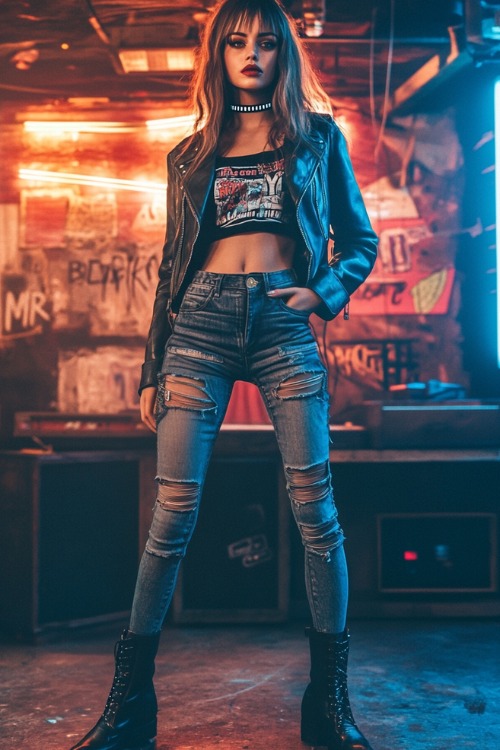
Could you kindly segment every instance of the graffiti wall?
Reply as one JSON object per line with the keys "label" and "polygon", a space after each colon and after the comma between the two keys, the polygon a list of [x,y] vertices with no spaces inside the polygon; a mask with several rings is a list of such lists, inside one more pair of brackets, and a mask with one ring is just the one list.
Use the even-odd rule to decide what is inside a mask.
{"label": "graffiti wall", "polygon": [[[7,395],[4,415],[17,410],[111,413],[138,408],[136,392],[156,281],[165,224],[164,156],[183,134],[152,136],[142,126],[111,134],[79,133],[36,136],[19,126],[10,127],[7,134],[5,179],[0,197],[0,347],[2,392]],[[465,384],[457,314],[460,304],[460,277],[455,268],[456,241],[462,232],[481,233],[480,223],[464,229],[461,225],[462,158],[451,111],[437,117],[406,118],[387,127],[376,159],[372,122],[359,111],[350,111],[347,119],[339,114],[370,216],[380,237],[380,252],[374,271],[365,285],[352,296],[349,321],[340,317],[328,324],[312,318],[319,345],[329,367],[334,419],[342,422],[355,402],[380,396],[393,384],[432,378]],[[234,401],[228,413],[264,421],[262,408],[242,409]],[[245,387],[238,387],[235,399],[255,404],[255,394]]]}
{"label": "graffiti wall", "polygon": [[374,133],[369,115],[350,111],[346,132],[355,169],[371,220],[380,238],[379,253],[375,268],[367,281],[352,297],[347,321],[340,316],[326,326],[318,320],[315,324],[318,339],[329,368],[334,418],[341,421],[349,416],[354,406],[364,399],[381,399],[392,385],[433,379],[467,385],[467,376],[462,367],[461,333],[457,320],[460,303],[460,280],[455,263],[458,239],[463,233],[476,234],[483,231],[479,221],[464,230],[461,221],[461,204],[463,189],[463,156],[455,130],[453,111],[436,116],[421,115],[392,121],[386,128],[376,155],[375,150],[378,134]]}
{"label": "graffiti wall", "polygon": [[0,272],[0,346],[2,393],[10,395],[3,415],[13,410],[58,410],[73,412],[114,412],[137,408],[137,389],[145,337],[148,328],[165,225],[165,154],[179,138],[177,134],[151,136],[144,123],[113,134],[56,131],[36,133],[19,126],[9,127],[3,156],[9,161],[5,174],[12,177],[8,186],[4,180],[0,214],[2,220]]}

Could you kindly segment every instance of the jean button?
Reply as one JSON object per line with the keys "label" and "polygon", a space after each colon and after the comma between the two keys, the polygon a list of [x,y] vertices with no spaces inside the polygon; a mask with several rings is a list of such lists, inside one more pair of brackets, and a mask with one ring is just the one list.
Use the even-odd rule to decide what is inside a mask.
{"label": "jean button", "polygon": [[247,278],[246,283],[247,288],[254,288],[259,285],[259,281],[253,277],[251,277],[251,276]]}

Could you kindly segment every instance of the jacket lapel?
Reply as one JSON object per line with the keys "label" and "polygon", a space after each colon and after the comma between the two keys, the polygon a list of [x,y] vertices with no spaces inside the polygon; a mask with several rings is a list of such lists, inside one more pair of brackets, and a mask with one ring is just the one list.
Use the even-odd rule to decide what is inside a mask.
{"label": "jacket lapel", "polygon": [[205,159],[198,167],[195,173],[188,177],[187,172],[199,148],[200,134],[198,133],[188,152],[175,158],[174,164],[178,175],[179,183],[182,192],[187,196],[188,202],[194,213],[196,219],[201,223],[201,219],[210,187],[213,179],[215,164],[215,154]]}
{"label": "jacket lapel", "polygon": [[292,197],[296,205],[306,189],[311,177],[323,155],[325,148],[325,140],[318,134],[314,132],[310,133],[311,144],[300,143],[295,145],[286,139],[283,147],[285,158],[285,178]]}
{"label": "jacket lapel", "polygon": [[[195,173],[186,179],[181,170],[181,184],[182,184],[198,220],[200,223],[203,213],[209,192],[213,179],[215,168],[215,154],[203,161],[198,167]],[[187,160],[183,163],[188,164]],[[192,161],[191,157],[188,161]]]}

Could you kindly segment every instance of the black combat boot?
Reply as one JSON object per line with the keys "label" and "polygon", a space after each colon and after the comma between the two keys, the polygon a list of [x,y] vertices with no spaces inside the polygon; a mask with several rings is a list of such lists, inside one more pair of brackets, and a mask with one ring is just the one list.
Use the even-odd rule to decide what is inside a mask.
{"label": "black combat boot", "polygon": [[157,727],[157,702],[153,684],[154,662],[159,643],[160,633],[149,636],[130,634],[125,629],[120,639],[115,645],[115,673],[112,686],[102,716],[92,730],[75,745],[70,750],[154,750]]}
{"label": "black combat boot", "polygon": [[314,746],[327,746],[329,750],[374,750],[356,726],[350,706],[347,685],[347,668],[349,644],[349,635],[347,629],[341,634],[320,633],[313,628],[307,628],[306,632],[309,637],[311,660],[310,682],[306,689],[302,702],[301,735],[302,742]]}

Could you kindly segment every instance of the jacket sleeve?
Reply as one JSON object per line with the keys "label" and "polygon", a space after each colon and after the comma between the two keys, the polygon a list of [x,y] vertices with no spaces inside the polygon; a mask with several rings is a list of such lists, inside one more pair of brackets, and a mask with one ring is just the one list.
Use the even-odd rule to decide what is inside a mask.
{"label": "jacket sleeve", "polygon": [[177,211],[177,191],[175,187],[175,177],[170,152],[167,157],[167,216],[166,233],[158,275],[159,279],[156,291],[151,322],[145,352],[145,360],[143,365],[139,389],[139,395],[145,387],[157,387],[157,375],[161,368],[166,343],[172,331],[168,313],[170,304],[170,293]]}
{"label": "jacket sleeve", "polygon": [[328,319],[333,318],[347,303],[351,295],[368,276],[376,260],[378,239],[372,228],[354,173],[344,137],[336,124],[332,122],[329,145],[327,182],[329,192],[330,222],[334,235],[334,257],[327,266],[323,264],[311,286],[322,299]]}

